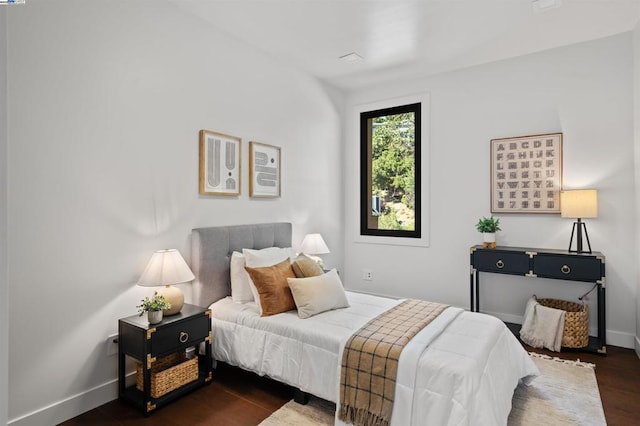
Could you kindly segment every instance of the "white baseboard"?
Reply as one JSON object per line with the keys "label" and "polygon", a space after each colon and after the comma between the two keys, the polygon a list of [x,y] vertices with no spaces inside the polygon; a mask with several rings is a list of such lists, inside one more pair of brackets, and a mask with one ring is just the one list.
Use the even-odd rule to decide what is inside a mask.
{"label": "white baseboard", "polygon": [[[640,357],[640,342],[636,336],[630,333],[621,332],[613,330],[607,329],[606,334],[606,341],[607,345],[633,349],[635,348]],[[521,316],[507,314],[495,312],[484,312],[486,313],[495,316],[503,321],[519,324],[522,324],[523,317]],[[590,328],[589,332],[591,336],[597,336],[597,328]]]}
{"label": "white baseboard", "polygon": [[106,383],[64,399],[60,401],[27,414],[10,420],[7,424],[9,426],[48,426],[58,424],[95,408],[117,398],[118,396],[118,380],[113,380]]}
{"label": "white baseboard", "polygon": [[397,300],[402,299],[402,297],[394,296],[386,294],[367,291],[362,289],[357,289],[346,287],[345,286],[345,290],[351,292],[370,295],[393,299]]}
{"label": "white baseboard", "polygon": [[635,349],[636,353],[640,359],[640,339],[637,335],[635,338]]}
{"label": "white baseboard", "polygon": [[607,329],[606,341],[608,345],[626,348],[630,349],[634,349],[634,341],[636,338],[634,334],[616,331]]}
{"label": "white baseboard", "polygon": [[[27,414],[10,420],[6,426],[49,426],[61,423],[111,401],[118,398],[118,380],[115,379],[108,382],[72,396]],[[127,374],[126,382],[128,386],[135,382],[135,372]]]}
{"label": "white baseboard", "polygon": [[482,312],[493,316],[494,316],[505,322],[513,323],[518,324],[522,324],[523,320],[523,317],[521,316],[507,314],[496,312]]}

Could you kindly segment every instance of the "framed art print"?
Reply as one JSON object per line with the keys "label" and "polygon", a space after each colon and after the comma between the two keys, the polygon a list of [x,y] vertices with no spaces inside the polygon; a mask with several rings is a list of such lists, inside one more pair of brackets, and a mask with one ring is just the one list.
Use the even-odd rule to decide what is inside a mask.
{"label": "framed art print", "polygon": [[562,133],[547,134],[498,139],[491,139],[491,213],[560,213],[560,192],[562,188]]}
{"label": "framed art print", "polygon": [[200,146],[199,183],[199,193],[206,195],[226,195],[235,196],[240,195],[241,189],[241,139],[237,137],[211,131],[207,130],[200,130]]}
{"label": "framed art print", "polygon": [[251,197],[279,197],[281,192],[281,151],[279,147],[256,142],[250,142],[249,145],[249,188]]}

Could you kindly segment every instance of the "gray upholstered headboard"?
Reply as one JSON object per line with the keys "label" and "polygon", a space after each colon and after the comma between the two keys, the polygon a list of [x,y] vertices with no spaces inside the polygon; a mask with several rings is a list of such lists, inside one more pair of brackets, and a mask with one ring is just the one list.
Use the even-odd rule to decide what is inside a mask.
{"label": "gray upholstered headboard", "polygon": [[214,302],[231,294],[230,279],[230,258],[233,251],[240,251],[244,248],[253,249],[260,249],[270,247],[291,247],[292,241],[292,223],[267,223],[265,224],[255,224],[217,227],[197,228],[192,230],[192,269],[196,277],[192,284],[193,296],[193,303],[203,307],[207,307]]}

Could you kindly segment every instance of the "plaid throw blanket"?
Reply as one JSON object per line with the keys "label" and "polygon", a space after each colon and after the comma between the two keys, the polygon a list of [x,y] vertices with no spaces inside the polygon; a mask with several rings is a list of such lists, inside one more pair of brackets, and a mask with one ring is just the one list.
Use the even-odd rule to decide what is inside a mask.
{"label": "plaid throw blanket", "polygon": [[345,345],[342,362],[340,385],[340,406],[339,419],[358,426],[389,426],[395,394],[395,388],[399,358],[402,350],[415,335],[449,306],[438,303],[408,299],[371,320],[349,338]]}

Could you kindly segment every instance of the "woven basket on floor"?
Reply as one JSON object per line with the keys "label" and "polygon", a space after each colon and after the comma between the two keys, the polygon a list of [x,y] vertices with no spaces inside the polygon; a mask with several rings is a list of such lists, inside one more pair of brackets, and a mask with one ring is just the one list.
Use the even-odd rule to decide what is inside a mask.
{"label": "woven basket on floor", "polygon": [[562,342],[562,347],[573,348],[582,348],[588,346],[589,342],[589,329],[588,308],[586,304],[567,301],[556,299],[537,299],[538,303],[547,307],[563,310],[566,312],[565,319]]}
{"label": "woven basket on floor", "polygon": [[[150,383],[151,397],[157,398],[188,383],[198,379],[198,358],[187,359],[185,352],[178,352],[159,359],[153,363],[150,374],[151,378]],[[138,390],[143,391],[143,365],[138,363],[137,367],[136,386]]]}

